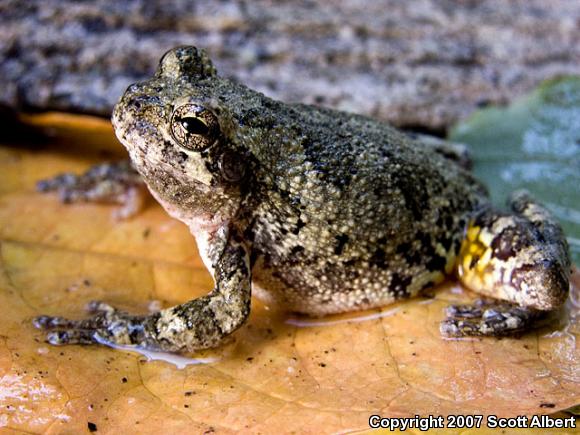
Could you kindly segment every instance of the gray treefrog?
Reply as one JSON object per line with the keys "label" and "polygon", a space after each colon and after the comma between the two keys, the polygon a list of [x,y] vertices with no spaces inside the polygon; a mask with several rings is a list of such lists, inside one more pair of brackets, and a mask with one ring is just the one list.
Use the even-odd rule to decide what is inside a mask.
{"label": "gray treefrog", "polygon": [[187,224],[196,238],[203,260],[215,279],[215,288],[206,296],[145,316],[132,315],[100,302],[90,303],[91,318],[77,321],[43,315],[34,320],[38,327],[50,329],[48,340],[54,344],[94,343],[102,340],[171,351],[200,349],[217,346],[249,317],[252,293],[284,309],[316,316],[382,306],[415,295],[453,274],[467,287],[496,301],[449,307],[440,331],[447,336],[509,334],[527,329],[538,316],[562,306],[569,290],[570,259],[562,229],[546,210],[524,193],[517,193],[510,199],[511,213],[499,212],[491,206],[485,189],[469,172],[464,149],[440,141],[410,136],[372,118],[313,106],[275,101],[243,85],[219,76],[205,51],[185,45],[166,52],[153,79],[131,85],[115,107],[112,119],[116,133],[152,194],[171,215]]}

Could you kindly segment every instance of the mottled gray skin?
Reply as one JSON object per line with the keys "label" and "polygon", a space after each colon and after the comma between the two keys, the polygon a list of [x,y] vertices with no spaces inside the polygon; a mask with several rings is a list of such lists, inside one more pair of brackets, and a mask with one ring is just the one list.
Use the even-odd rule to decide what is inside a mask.
{"label": "mottled gray skin", "polygon": [[[112,118],[115,130],[149,189],[170,214],[188,224],[196,238],[206,266],[213,274],[217,285],[209,295],[146,317],[131,316],[99,302],[90,305],[95,317],[79,322],[49,317],[37,318],[37,326],[60,329],[49,336],[51,343],[90,343],[98,339],[170,350],[214,347],[244,322],[250,311],[251,288],[258,296],[287,309],[315,316],[380,306],[412,296],[440,281],[463,261],[466,265],[458,277],[467,285],[483,293],[518,305],[451,307],[441,332],[448,335],[499,335],[523,330],[538,313],[555,309],[564,302],[568,289],[569,259],[561,230],[546,212],[537,226],[516,209],[513,215],[502,215],[491,210],[485,189],[470,175],[461,149],[435,141],[411,137],[370,118],[311,106],[284,104],[219,76],[204,51],[191,47],[179,47],[165,54],[155,76],[150,80],[130,86],[117,105]],[[471,271],[479,262],[469,251],[470,243],[482,243],[492,267],[484,276],[492,284],[483,290],[469,280]],[[532,275],[513,284],[506,273],[519,270],[525,266]],[[479,234],[462,248],[463,256],[458,258],[466,230],[475,224]],[[518,196],[520,203],[546,211],[526,196]],[[509,236],[510,246],[520,245],[509,254],[500,242]]]}

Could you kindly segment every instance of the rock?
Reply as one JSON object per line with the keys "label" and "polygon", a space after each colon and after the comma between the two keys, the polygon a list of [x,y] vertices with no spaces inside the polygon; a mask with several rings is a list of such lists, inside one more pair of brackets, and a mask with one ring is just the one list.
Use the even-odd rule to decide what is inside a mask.
{"label": "rock", "polygon": [[576,0],[509,2],[499,0],[413,1],[309,0],[274,2],[262,0],[133,1],[98,0],[86,3],[70,0],[4,0],[0,5],[0,73],[5,83],[0,89],[0,103],[18,110],[60,110],[108,116],[114,104],[127,85],[153,73],[160,56],[168,49],[179,44],[191,44],[207,48],[220,72],[278,99],[319,104],[380,117],[400,126],[441,131],[482,104],[507,102],[533,88],[544,79],[577,72],[580,58],[580,9]]}

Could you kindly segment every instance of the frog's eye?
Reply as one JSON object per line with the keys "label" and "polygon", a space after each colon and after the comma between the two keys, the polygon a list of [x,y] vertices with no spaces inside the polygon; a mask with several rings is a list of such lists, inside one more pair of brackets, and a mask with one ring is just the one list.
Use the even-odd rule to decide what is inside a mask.
{"label": "frog's eye", "polygon": [[200,105],[190,103],[180,106],[174,110],[171,121],[171,132],[175,140],[181,145],[189,150],[200,151],[214,144],[219,136],[219,123],[214,113]]}

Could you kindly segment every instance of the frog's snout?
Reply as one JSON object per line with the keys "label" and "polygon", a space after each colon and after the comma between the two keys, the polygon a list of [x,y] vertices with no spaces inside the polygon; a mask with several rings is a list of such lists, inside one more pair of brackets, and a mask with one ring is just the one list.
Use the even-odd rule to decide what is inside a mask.
{"label": "frog's snout", "polygon": [[216,76],[218,72],[210,59],[205,50],[192,46],[178,46],[166,52],[161,59],[159,65],[157,72],[157,76],[175,80],[187,77],[191,79],[203,79]]}

